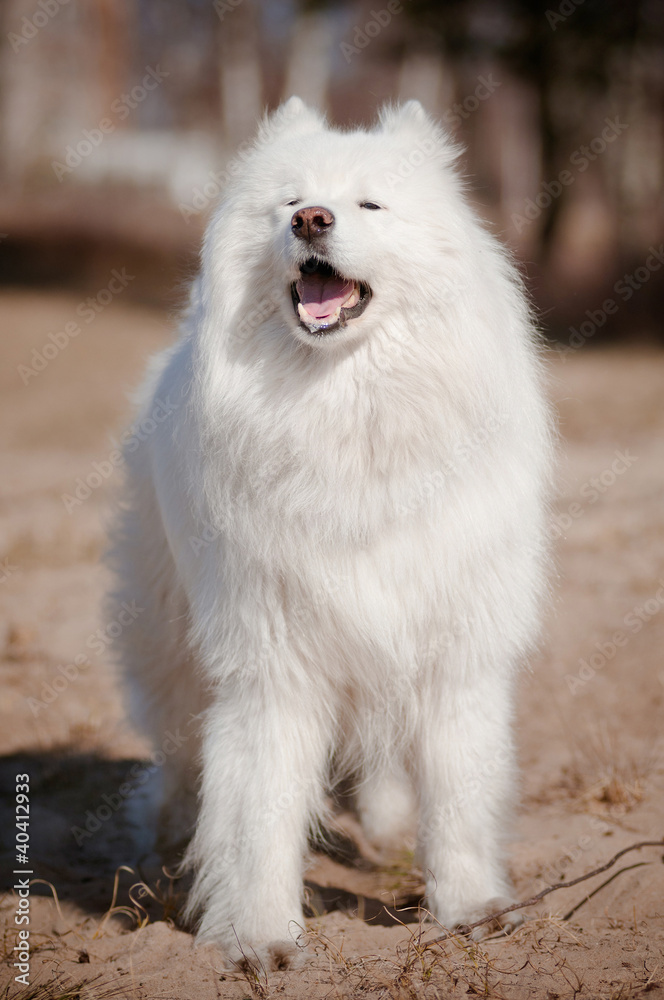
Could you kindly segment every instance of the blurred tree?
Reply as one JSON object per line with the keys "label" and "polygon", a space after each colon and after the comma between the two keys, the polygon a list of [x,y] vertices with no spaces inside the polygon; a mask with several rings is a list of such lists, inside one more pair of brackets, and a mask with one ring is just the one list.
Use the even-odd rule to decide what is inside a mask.
{"label": "blurred tree", "polygon": [[[443,0],[410,0],[405,6],[410,28],[402,44],[430,51],[433,38],[446,59],[458,68],[469,61],[494,61],[532,87],[537,95],[538,125],[542,178],[551,182],[569,163],[569,153],[596,134],[587,129],[601,127],[608,112],[625,109],[633,95],[629,91],[639,84],[641,101],[651,109],[653,121],[660,122],[664,96],[664,76],[662,70],[664,47],[664,5],[658,0],[553,0]],[[548,258],[568,193],[566,189],[543,210],[540,232],[542,259]],[[612,108],[607,102],[607,94],[615,99]],[[640,75],[634,76],[635,65],[641,68]]]}

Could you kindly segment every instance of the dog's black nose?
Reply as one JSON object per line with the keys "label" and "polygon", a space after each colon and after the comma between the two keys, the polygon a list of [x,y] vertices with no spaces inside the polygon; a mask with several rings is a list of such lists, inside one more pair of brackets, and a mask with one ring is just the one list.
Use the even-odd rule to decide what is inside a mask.
{"label": "dog's black nose", "polygon": [[295,236],[309,242],[325,234],[334,224],[334,215],[325,208],[317,206],[315,207],[308,207],[297,211],[293,216],[291,222],[292,230]]}

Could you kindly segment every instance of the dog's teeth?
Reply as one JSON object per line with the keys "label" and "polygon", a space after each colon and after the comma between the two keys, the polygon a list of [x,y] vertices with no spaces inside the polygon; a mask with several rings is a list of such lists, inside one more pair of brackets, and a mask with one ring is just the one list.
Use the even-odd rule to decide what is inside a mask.
{"label": "dog's teeth", "polygon": [[360,288],[358,283],[356,282],[353,290],[347,300],[343,304],[343,308],[351,308],[355,306],[360,300]]}

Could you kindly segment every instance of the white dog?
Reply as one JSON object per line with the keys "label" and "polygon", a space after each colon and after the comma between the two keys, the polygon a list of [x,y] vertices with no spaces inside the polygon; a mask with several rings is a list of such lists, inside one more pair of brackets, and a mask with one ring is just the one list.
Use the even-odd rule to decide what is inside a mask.
{"label": "white dog", "polygon": [[308,835],[323,813],[326,791],[341,772],[357,775],[358,814],[370,839],[383,844],[401,832],[417,808],[419,857],[427,879],[427,906],[448,927],[474,920],[510,893],[502,855],[514,784],[511,720],[516,669],[534,642],[546,579],[545,511],[552,449],[549,416],[531,318],[516,271],[468,206],[453,165],[457,151],[416,102],[384,111],[373,130],[334,131],[296,97],[267,119],[208,227],[198,278],[178,343],[155,360],[141,398],[141,435],[129,438],[127,498],[114,538],[116,601],[135,600],[142,612],[119,640],[137,717],[158,746],[177,729],[188,738],[166,761],[160,830],[163,842],[194,832],[185,860],[195,875],[186,915],[198,919],[199,940],[217,942],[233,960],[244,954],[269,967],[290,962],[302,925],[302,878]]}

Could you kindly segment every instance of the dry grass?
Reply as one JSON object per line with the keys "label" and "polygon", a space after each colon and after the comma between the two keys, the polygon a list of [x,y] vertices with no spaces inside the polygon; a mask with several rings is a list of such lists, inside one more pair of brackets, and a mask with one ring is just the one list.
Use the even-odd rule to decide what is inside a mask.
{"label": "dry grass", "polygon": [[68,978],[65,973],[56,973],[51,980],[38,981],[27,987],[21,989],[17,992],[10,992],[12,986],[7,986],[2,995],[2,1000],[113,1000],[127,997],[127,991],[125,985],[114,979],[106,979],[102,973],[76,983],[72,981],[66,982]]}
{"label": "dry grass", "polygon": [[604,721],[595,732],[586,736],[583,742],[574,746],[572,764],[565,769],[561,788],[583,808],[592,812],[609,814],[612,818],[617,819],[629,812],[643,799],[647,777],[656,764],[655,759],[640,749],[637,755],[624,747],[620,738]]}
{"label": "dry grass", "polygon": [[[440,998],[450,996],[481,996],[499,999],[508,997],[518,983],[519,975],[528,968],[539,977],[544,975],[561,987],[574,979],[565,958],[554,959],[551,969],[544,969],[535,959],[538,954],[551,958],[553,950],[544,947],[530,929],[530,935],[535,942],[530,944],[525,962],[522,948],[515,954],[514,941],[503,941],[506,947],[478,944],[458,935],[453,935],[441,946],[433,950],[428,945],[429,938],[442,930],[434,925],[422,923],[414,929],[408,927],[409,935],[392,960],[370,956],[352,959],[345,958],[335,941],[316,928],[309,932],[310,945],[319,959],[326,959],[336,987],[332,995],[343,997],[370,997],[382,1000],[413,1000],[423,997]],[[578,989],[580,981],[577,975],[575,985]]]}

